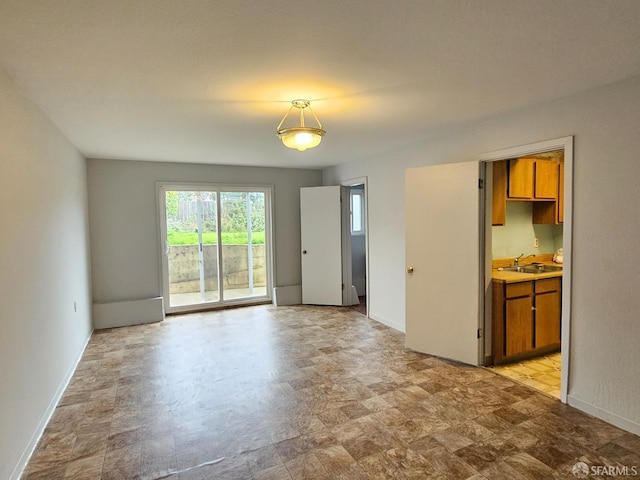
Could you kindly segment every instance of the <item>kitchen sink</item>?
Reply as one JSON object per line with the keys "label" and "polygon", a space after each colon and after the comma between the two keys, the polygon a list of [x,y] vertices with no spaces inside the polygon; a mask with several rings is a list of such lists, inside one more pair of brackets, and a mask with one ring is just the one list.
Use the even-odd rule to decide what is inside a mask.
{"label": "kitchen sink", "polygon": [[527,273],[533,273],[531,274],[563,271],[561,266],[548,265],[540,264],[531,264],[529,265],[516,265],[502,268],[497,270],[514,272]]}
{"label": "kitchen sink", "polygon": [[526,266],[513,265],[515,266],[503,267],[497,269],[500,271],[504,271],[517,272],[526,273],[525,270]]}

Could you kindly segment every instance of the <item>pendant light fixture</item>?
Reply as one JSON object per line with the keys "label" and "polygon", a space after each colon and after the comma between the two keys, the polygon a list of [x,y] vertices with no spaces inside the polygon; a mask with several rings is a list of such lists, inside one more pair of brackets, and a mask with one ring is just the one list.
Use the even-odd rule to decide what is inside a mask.
{"label": "pendant light fixture", "polygon": [[[310,101],[302,99],[292,100],[292,104],[287,112],[278,125],[276,131],[277,135],[286,147],[296,149],[300,151],[315,147],[319,145],[325,133],[320,122],[310,106]],[[283,127],[283,124],[294,108],[299,110],[299,126]],[[314,118],[318,126],[314,127],[305,126],[305,120],[304,115],[306,109]]]}

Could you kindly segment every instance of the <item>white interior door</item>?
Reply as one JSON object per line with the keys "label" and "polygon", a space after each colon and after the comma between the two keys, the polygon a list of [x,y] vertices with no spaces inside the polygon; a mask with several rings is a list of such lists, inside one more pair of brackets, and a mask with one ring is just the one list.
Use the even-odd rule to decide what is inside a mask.
{"label": "white interior door", "polygon": [[300,200],[301,208],[301,231],[302,299],[303,304],[332,305],[343,305],[342,273],[342,229],[341,186],[326,186],[324,187],[309,187],[301,188]]}
{"label": "white interior door", "polygon": [[475,365],[479,364],[479,342],[478,337],[480,297],[479,282],[479,226],[480,216],[478,180],[479,176],[479,162],[458,163],[410,169],[406,170],[406,289],[406,346],[413,350],[456,360]]}

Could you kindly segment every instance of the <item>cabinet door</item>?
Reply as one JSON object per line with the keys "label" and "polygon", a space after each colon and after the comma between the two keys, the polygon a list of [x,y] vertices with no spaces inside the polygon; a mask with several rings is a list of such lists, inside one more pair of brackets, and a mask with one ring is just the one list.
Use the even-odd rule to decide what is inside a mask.
{"label": "cabinet door", "polygon": [[507,161],[504,160],[500,161],[492,162],[493,175],[492,200],[492,226],[503,226],[506,222],[506,207],[507,185]]}
{"label": "cabinet door", "polygon": [[561,305],[561,294],[559,290],[535,295],[535,347],[538,348],[552,345],[560,343]]}
{"label": "cabinet door", "polygon": [[532,297],[528,295],[527,297],[515,298],[506,300],[505,344],[505,355],[508,356],[517,354],[527,352],[533,349],[533,332]]}
{"label": "cabinet door", "polygon": [[537,160],[535,163],[535,182],[534,197],[537,199],[545,199],[554,200],[557,198],[558,188],[558,164],[559,163],[547,160]]}
{"label": "cabinet door", "polygon": [[534,194],[534,173],[535,159],[527,158],[521,158],[517,159],[509,160],[509,187],[508,194],[509,198],[532,199]]}

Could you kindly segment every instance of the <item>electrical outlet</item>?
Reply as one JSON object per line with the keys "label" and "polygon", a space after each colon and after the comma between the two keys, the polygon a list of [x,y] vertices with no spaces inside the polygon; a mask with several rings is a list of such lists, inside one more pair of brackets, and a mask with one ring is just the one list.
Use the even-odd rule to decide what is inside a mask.
{"label": "electrical outlet", "polygon": [[538,238],[534,238],[534,247],[537,248],[539,247],[539,240]]}

